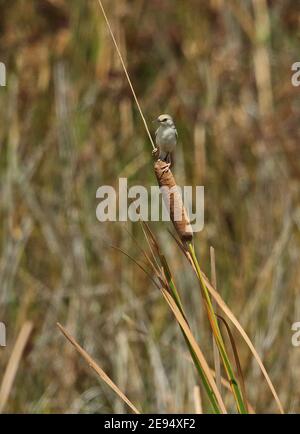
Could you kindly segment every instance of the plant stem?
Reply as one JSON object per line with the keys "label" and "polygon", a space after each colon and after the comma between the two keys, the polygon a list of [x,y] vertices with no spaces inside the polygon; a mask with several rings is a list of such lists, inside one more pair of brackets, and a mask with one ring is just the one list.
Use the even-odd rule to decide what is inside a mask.
{"label": "plant stem", "polygon": [[247,409],[243,399],[241,391],[237,381],[235,377],[233,369],[231,363],[227,354],[225,346],[220,330],[217,319],[212,304],[209,293],[205,284],[202,274],[200,266],[195,253],[194,247],[192,243],[188,243],[189,250],[201,287],[201,292],[204,299],[209,319],[212,329],[225,369],[236,403],[239,413],[247,413]]}

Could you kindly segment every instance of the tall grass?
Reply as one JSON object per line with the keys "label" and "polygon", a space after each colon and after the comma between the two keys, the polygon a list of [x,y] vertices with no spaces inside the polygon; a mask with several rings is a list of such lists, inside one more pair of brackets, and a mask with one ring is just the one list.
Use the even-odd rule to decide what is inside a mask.
{"label": "tall grass", "polygon": [[[137,224],[99,223],[95,217],[95,193],[100,184],[114,185],[120,176],[127,176],[130,183],[152,185],[155,178],[151,167],[149,142],[97,1],[68,3],[62,0],[30,2],[3,2],[0,20],[0,57],[7,67],[7,86],[0,89],[0,221],[0,318],[7,326],[7,348],[0,348],[0,383],[5,385],[3,412],[122,412],[131,411],[125,402],[92,376],[74,349],[57,331],[55,324],[58,320],[139,410],[166,412],[212,411],[212,405],[172,308],[177,311],[172,291],[163,292],[152,282],[158,279],[139,248],[149,245]],[[179,134],[175,174],[178,185],[205,185],[205,228],[195,239],[195,253],[241,393],[243,389],[237,359],[243,375],[249,412],[275,412],[279,407],[275,388],[286,412],[299,412],[299,351],[291,345],[291,322],[299,320],[299,150],[299,92],[291,84],[291,64],[298,60],[298,3],[291,0],[249,2],[202,0],[150,2],[121,0],[103,3],[147,121],[165,110],[174,116]],[[188,326],[209,367],[218,390],[219,384],[211,340],[212,330],[195,265],[169,236],[165,223],[157,222],[151,228],[166,260],[185,315],[179,319],[184,327]],[[234,412],[238,409],[221,359],[221,398],[227,411]],[[18,336],[29,319],[33,328],[16,360]],[[218,289],[210,277],[210,245],[215,247]],[[230,339],[230,332],[234,339],[238,360]],[[135,259],[144,269],[134,265],[128,257]]]}
{"label": "tall grass", "polygon": [[[166,169],[165,164],[159,160],[154,165],[156,176],[160,187],[168,187],[168,197],[164,198],[169,208],[170,217],[181,240],[178,245],[190,261],[196,273],[208,319],[221,360],[239,413],[248,413],[248,405],[241,367],[233,336],[224,318],[221,319],[225,324],[229,333],[241,382],[239,383],[231,363],[209,292],[195,252],[192,230],[180,196],[170,192],[177,185],[170,169]],[[144,225],[144,232],[150,248],[150,256],[144,253],[145,257],[152,272],[157,279],[158,283],[152,280],[160,290],[173,313],[180,327],[203,386],[207,394],[212,410],[216,413],[227,413],[224,402],[213,378],[209,366],[190,329],[181,299],[166,259],[162,253],[157,241],[147,225]],[[138,109],[154,151],[155,159],[159,158],[154,145],[148,127],[133,86],[120,50],[118,46],[101,0],[97,0],[105,20]],[[283,412],[282,406],[272,384],[271,389],[278,404],[279,410]],[[175,209],[181,209],[181,220],[175,219]],[[148,276],[148,272],[140,265]]]}

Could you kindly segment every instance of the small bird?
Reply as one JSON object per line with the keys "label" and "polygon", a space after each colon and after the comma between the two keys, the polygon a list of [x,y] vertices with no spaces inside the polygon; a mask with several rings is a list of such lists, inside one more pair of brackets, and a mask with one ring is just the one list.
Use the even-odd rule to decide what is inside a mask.
{"label": "small bird", "polygon": [[167,163],[169,167],[174,161],[174,152],[176,147],[178,135],[175,125],[171,116],[167,114],[162,114],[156,120],[160,125],[156,131],[155,136],[156,144],[159,149],[159,158]]}

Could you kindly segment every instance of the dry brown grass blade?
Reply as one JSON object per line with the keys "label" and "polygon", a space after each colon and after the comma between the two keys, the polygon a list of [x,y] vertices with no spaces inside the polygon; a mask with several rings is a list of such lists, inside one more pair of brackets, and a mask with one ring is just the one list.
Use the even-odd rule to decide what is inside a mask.
{"label": "dry brown grass blade", "polygon": [[201,364],[203,370],[210,386],[214,393],[220,408],[223,414],[228,414],[226,409],[223,401],[210,370],[205,358],[190,329],[187,323],[179,309],[174,300],[165,288],[161,288],[162,293],[174,315],[178,323],[184,332],[192,348]]}
{"label": "dry brown grass blade", "polygon": [[216,301],[219,306],[226,315],[235,326],[241,335],[248,346],[253,355],[257,362],[264,376],[273,395],[279,409],[282,414],[284,414],[284,411],[282,405],[273,385],[271,380],[264,366],[260,357],[250,339],[237,319],[218,293],[213,287],[204,273],[202,273],[205,283],[209,291],[212,296]]}
{"label": "dry brown grass blade", "polygon": [[[149,226],[146,222],[142,222],[142,228],[143,232],[148,244],[149,248],[154,261],[157,265],[157,271],[154,269],[161,284],[161,286],[165,286],[170,290],[171,281],[173,281],[173,278],[167,262],[164,255],[162,253],[159,245],[156,239]],[[181,303],[179,295],[177,292],[174,282],[173,282],[173,289],[176,293],[177,301]]]}
{"label": "dry brown grass blade", "polygon": [[[122,249],[118,247],[114,246],[110,246],[114,249],[122,253],[123,254],[135,263],[147,276],[152,283],[159,289],[159,287],[158,285],[150,274],[142,264],[141,264],[130,255]],[[154,267],[154,271],[158,278],[159,278],[159,276]],[[149,261],[151,265],[151,261],[149,259]]]}
{"label": "dry brown grass blade", "polygon": [[[158,262],[158,261],[157,257],[160,256],[160,249],[158,244],[153,234],[150,229],[149,225],[147,224],[143,221],[141,221],[141,225],[143,233],[145,237],[150,250],[151,255],[153,259],[153,263],[150,259],[150,262],[149,262],[152,266],[152,268],[156,268],[159,272],[161,272],[161,268]],[[156,251],[156,256],[155,254]]]}
{"label": "dry brown grass blade", "polygon": [[247,409],[247,413],[249,411],[246,391],[243,373],[242,370],[237,348],[234,339],[233,335],[227,322],[222,316],[218,315],[217,314],[217,318],[222,321],[225,326],[226,329],[229,337],[233,352],[237,370],[240,383],[240,385],[243,397]]}
{"label": "dry brown grass blade", "polygon": [[155,273],[156,275],[157,273],[157,271],[155,265],[152,261],[148,254],[147,254],[146,250],[141,247],[135,237],[129,232],[127,228],[125,228],[126,231],[133,241],[134,243],[140,251],[144,257],[147,263],[151,265],[151,267]]}
{"label": "dry brown grass blade", "polygon": [[12,387],[22,356],[24,350],[27,343],[33,327],[33,323],[27,320],[23,325],[20,331],[16,341],[5,371],[2,381],[0,389],[0,414],[5,407],[11,391]]}
{"label": "dry brown grass blade", "polygon": [[84,359],[88,364],[99,376],[125,403],[129,406],[134,413],[139,414],[141,413],[138,410],[134,405],[124,394],[107,375],[99,366],[89,355],[75,340],[60,323],[57,323],[57,326],[63,334],[70,342]]}
{"label": "dry brown grass blade", "polygon": [[148,238],[148,241],[150,245],[150,247],[156,251],[157,255],[160,255],[161,253],[160,247],[155,237],[155,236],[151,230],[149,224],[144,221],[141,221],[141,225],[143,230],[144,235]]}

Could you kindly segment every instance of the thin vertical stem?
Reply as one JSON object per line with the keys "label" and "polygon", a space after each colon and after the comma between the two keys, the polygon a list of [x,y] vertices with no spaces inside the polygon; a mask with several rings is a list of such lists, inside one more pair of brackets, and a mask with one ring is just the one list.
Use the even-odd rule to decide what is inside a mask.
{"label": "thin vertical stem", "polygon": [[[213,349],[214,363],[215,369],[216,383],[218,388],[221,394],[221,371],[220,356],[214,336],[213,337]],[[213,287],[217,290],[216,268],[215,257],[215,251],[213,247],[211,245],[210,249],[210,253],[211,273],[211,279]],[[212,305],[215,312],[217,315],[217,305],[215,301],[216,300],[212,300]]]}

